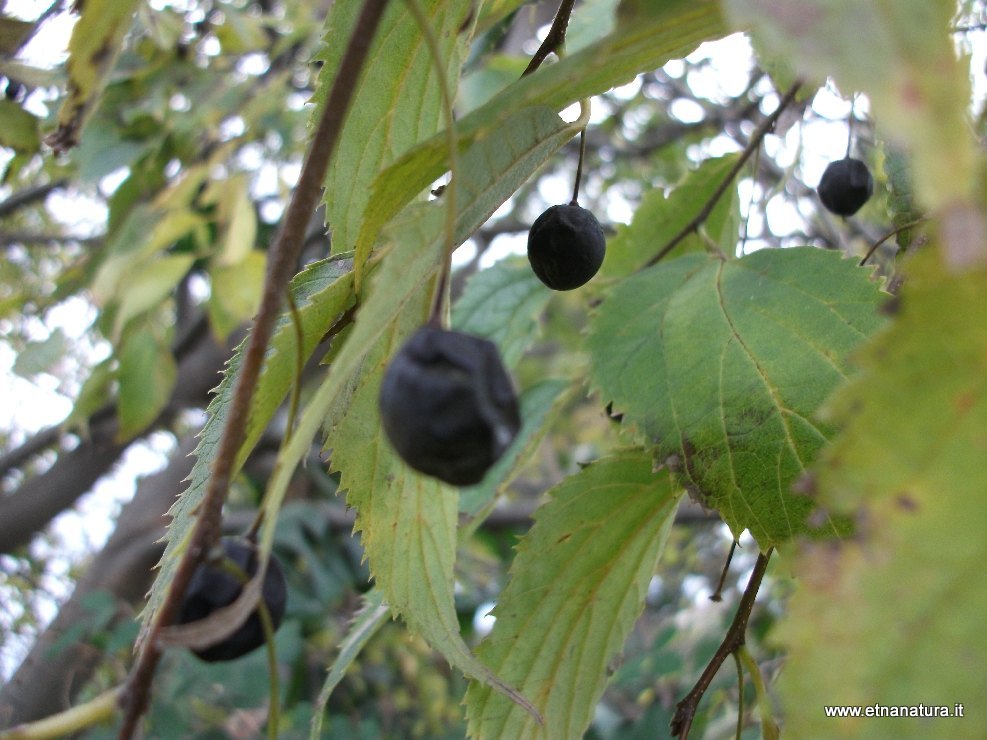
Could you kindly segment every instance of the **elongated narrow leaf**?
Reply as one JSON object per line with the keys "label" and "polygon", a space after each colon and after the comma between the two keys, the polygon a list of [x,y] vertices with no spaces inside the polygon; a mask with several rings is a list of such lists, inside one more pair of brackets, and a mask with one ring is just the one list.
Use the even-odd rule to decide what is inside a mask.
{"label": "elongated narrow leaf", "polygon": [[[656,69],[672,58],[684,57],[703,41],[717,37],[725,32],[717,3],[710,0],[673,0],[657,4],[635,22],[624,23],[602,40],[566,57],[557,64],[547,65],[511,85],[480,108],[464,117],[457,125],[461,148],[496,132],[499,141],[510,119],[523,109],[533,106],[545,106],[551,111],[558,111],[573,103],[630,81],[637,73]],[[415,147],[378,176],[373,183],[371,199],[374,206],[361,228],[356,247],[358,252],[369,251],[383,225],[407,203],[448,169],[446,136],[440,134]]]}
{"label": "elongated narrow leaf", "polygon": [[75,6],[81,10],[81,16],[75,25],[69,42],[68,75],[68,94],[58,114],[58,129],[48,138],[48,143],[59,152],[69,149],[77,144],[83,127],[95,109],[117,57],[137,4],[137,0],[87,0]]}
{"label": "elongated narrow leaf", "polygon": [[[361,93],[349,112],[325,182],[326,217],[332,232],[332,246],[334,253],[352,249],[366,209],[371,202],[370,187],[378,172],[416,144],[430,137],[443,127],[443,99],[433,59],[423,33],[404,2],[391,2],[378,30],[370,54],[373,63],[366,66],[359,83]],[[467,40],[460,30],[472,11],[473,0],[440,0],[423,4],[442,53],[440,63],[445,69],[454,93]],[[315,96],[321,108],[335,79],[341,55],[363,4],[354,2],[334,3],[328,23],[324,65]]]}
{"label": "elongated narrow leaf", "polygon": [[[166,538],[167,545],[159,565],[160,572],[155,580],[143,617],[144,631],[160,605],[170,585],[177,562],[177,551],[193,526],[197,509],[206,490],[212,464],[225,422],[227,409],[232,397],[242,357],[242,344],[229,363],[225,374],[207,410],[208,418],[203,428],[195,453],[197,458],[190,475],[188,487],[168,512],[172,518]],[[294,278],[291,287],[301,320],[303,340],[302,357],[308,359],[325,334],[352,300],[352,286],[351,259],[334,258],[316,263]],[[256,443],[264,429],[288,393],[295,378],[295,329],[288,314],[279,319],[254,396],[245,436],[245,442],[240,451],[237,470]]]}
{"label": "elongated narrow leaf", "polygon": [[[987,514],[987,341],[987,271],[959,275],[945,274],[932,248],[909,263],[899,318],[862,353],[863,372],[827,406],[827,413],[844,428],[816,467],[818,496],[824,506],[854,514],[858,526],[853,539],[805,548],[795,564],[802,583],[777,634],[790,651],[779,686],[786,710],[786,732],[792,736],[981,738],[984,732],[983,697],[987,695],[987,643],[983,638],[983,616],[987,611],[987,538],[983,535]],[[872,706],[905,707],[904,717],[827,718],[823,708],[828,705]],[[952,716],[929,718],[931,707],[948,709]],[[907,714],[924,710],[924,718]]]}
{"label": "elongated narrow leaf", "polygon": [[466,696],[470,736],[481,738],[580,738],[588,726],[605,685],[608,664],[619,651],[640,612],[681,495],[665,471],[654,473],[650,454],[633,450],[597,462],[552,489],[550,501],[535,514],[535,524],[518,547],[509,582],[497,601],[494,630],[477,651],[483,661],[535,703],[546,721],[542,724],[484,686],[472,682]]}
{"label": "elongated narrow leaf", "polygon": [[[882,295],[869,272],[831,252],[808,248],[762,251],[730,263],[695,253],[659,265],[620,282],[593,318],[588,344],[592,357],[592,375],[604,397],[655,441],[660,458],[679,469],[692,494],[720,513],[736,535],[749,528],[763,550],[806,530],[811,501],[790,491],[792,483],[802,475],[832,431],[813,417],[822,402],[846,377],[848,354],[882,323],[876,309]],[[828,521],[822,530],[834,532],[838,525]]]}

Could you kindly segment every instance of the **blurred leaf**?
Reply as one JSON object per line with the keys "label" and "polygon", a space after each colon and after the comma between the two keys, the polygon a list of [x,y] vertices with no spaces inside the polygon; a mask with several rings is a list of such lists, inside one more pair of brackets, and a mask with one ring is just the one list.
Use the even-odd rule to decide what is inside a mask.
{"label": "blurred leaf", "polygon": [[[617,235],[608,241],[607,252],[601,270],[602,275],[610,277],[626,276],[641,268],[694,218],[735,164],[739,155],[705,159],[696,170],[692,171],[670,192],[655,189],[646,192],[634,214],[631,225],[618,227]],[[729,255],[733,255],[737,239],[736,198],[722,197],[706,222],[707,232]],[[706,248],[703,240],[698,235],[690,235],[676,248],[678,253]],[[735,185],[731,190],[736,193]]]}
{"label": "blurred leaf", "polygon": [[218,260],[219,266],[228,267],[235,265],[249,256],[255,245],[257,229],[257,219],[254,205],[250,198],[248,190],[248,181],[246,177],[238,177],[223,183],[220,198],[220,219],[223,226],[223,232]]}
{"label": "blurred leaf", "polygon": [[[202,217],[184,208],[164,212],[147,205],[141,204],[134,208],[106,244],[104,260],[92,281],[92,294],[97,303],[104,306],[116,300],[126,289],[126,285],[135,271],[149,271],[148,280],[152,279],[152,268],[149,261],[156,253],[169,247],[203,223]],[[180,263],[174,261],[172,268]]]}
{"label": "blurred leaf", "polygon": [[44,341],[30,341],[17,355],[13,364],[12,371],[17,375],[23,378],[29,379],[41,373],[48,372],[68,353],[68,340],[61,328],[55,328]]}
{"label": "blurred leaf", "polygon": [[472,682],[465,697],[471,737],[582,737],[605,686],[609,662],[618,654],[641,609],[681,496],[666,472],[654,473],[650,455],[640,451],[627,451],[595,462],[552,489],[550,501],[535,513],[535,523],[518,547],[507,585],[497,600],[494,629],[477,650],[482,660],[531,699],[544,716],[545,725],[537,725],[532,717],[483,686]]}
{"label": "blurred leaf", "polygon": [[728,0],[724,7],[738,29],[751,30],[765,50],[790,62],[801,75],[821,81],[831,76],[844,94],[867,93],[878,129],[911,152],[914,158],[916,195],[925,207],[934,209],[951,202],[965,202],[973,195],[975,142],[971,138],[967,115],[970,92],[969,71],[958,61],[950,26],[956,10],[956,3],[921,0],[899,0],[895,2],[864,0],[850,3],[840,0]]}
{"label": "blurred leaf", "polygon": [[117,436],[119,441],[129,440],[142,431],[158,416],[168,403],[177,375],[177,367],[167,341],[150,328],[137,330],[136,326],[124,339],[118,352],[119,366],[117,373],[119,385],[118,413],[120,426]]}
{"label": "blurred leaf", "polygon": [[[374,62],[361,75],[359,102],[351,107],[325,182],[326,218],[332,232],[333,252],[353,249],[368,206],[373,202],[370,187],[379,172],[414,145],[436,133],[444,119],[443,100],[433,60],[421,30],[404,3],[390,3],[369,53]],[[473,0],[446,0],[422,4],[442,52],[441,62],[455,94],[466,39],[458,30],[472,10]],[[324,62],[314,97],[320,111],[333,84],[345,45],[338,40],[348,38],[362,3],[335,3],[327,21],[327,47],[320,57]],[[363,260],[358,252],[358,266]]]}
{"label": "blurred leaf", "polygon": [[[791,493],[791,484],[802,475],[830,434],[830,427],[812,418],[822,402],[846,377],[848,355],[882,323],[876,309],[882,295],[866,270],[857,268],[838,254],[811,248],[760,251],[740,260],[726,262],[698,253],[661,263],[618,284],[593,317],[588,345],[592,358],[592,375],[606,402],[610,401],[656,443],[658,458],[678,468],[692,494],[720,513],[736,537],[749,528],[763,550],[807,530],[806,518],[814,506],[809,498]],[[820,531],[838,532],[837,523],[830,521]]]}
{"label": "blurred leaf", "polygon": [[32,22],[20,20],[16,18],[5,16],[0,16],[0,54],[5,56],[12,57],[18,52],[23,44],[29,39],[36,24]]}
{"label": "blurred leaf", "polygon": [[[235,386],[244,348],[242,343],[232,358],[207,410],[207,417],[195,453],[197,458],[189,478],[189,485],[169,511],[172,518],[166,538],[166,549],[159,564],[159,572],[142,615],[142,637],[168,590],[178,561],[176,552],[194,523],[196,511],[206,490],[211,469]],[[307,360],[333,324],[352,301],[352,260],[338,257],[311,264],[291,281],[291,289],[301,317],[303,344],[301,356]],[[253,398],[244,441],[234,471],[235,475],[288,393],[295,379],[296,333],[289,315],[283,314],[277,323]]]}
{"label": "blurred leaf", "polygon": [[253,317],[259,307],[266,268],[266,253],[255,249],[238,263],[227,265],[218,264],[211,267],[210,272],[212,283],[212,289],[207,307],[211,326],[216,336],[222,340],[226,339],[230,333]]}
{"label": "blurred leaf", "polygon": [[[894,226],[899,228],[915,221],[920,215],[916,208],[914,200],[911,165],[909,158],[903,151],[888,146],[884,162],[884,170],[888,180],[888,186],[890,190],[888,197],[888,208]],[[896,242],[903,251],[911,245],[914,229],[905,229],[896,234]]]}
{"label": "blurred leaf", "polygon": [[118,336],[129,320],[158,305],[170,295],[175,287],[190,270],[195,260],[192,255],[168,255],[143,263],[130,272],[120,284],[117,294],[119,304],[115,318],[114,336]]}
{"label": "blurred leaf", "polygon": [[111,388],[116,376],[113,357],[108,357],[94,367],[83,383],[70,413],[63,423],[64,427],[68,429],[79,427],[83,435],[89,434],[87,424],[89,417],[99,409],[107,405],[112,397]]}
{"label": "blurred leaf", "polygon": [[510,369],[516,366],[522,355],[535,338],[539,328],[537,320],[552,294],[535,276],[526,259],[503,259],[491,267],[478,272],[468,279],[462,294],[453,307],[452,316],[452,328],[490,339],[497,344],[506,367]]}
{"label": "blurred leaf", "polygon": [[[982,638],[983,614],[987,613],[987,543],[982,528],[987,516],[984,482],[987,477],[987,277],[984,269],[959,276],[945,273],[936,252],[930,248],[906,263],[908,275],[897,320],[860,353],[862,372],[827,405],[828,417],[844,427],[816,466],[818,494],[823,505],[842,512],[852,512],[858,525],[853,539],[804,548],[796,563],[803,582],[776,633],[790,651],[779,685],[786,708],[786,732],[797,738],[825,735],[845,737],[982,737],[985,725],[977,710],[987,692],[987,645]],[[968,717],[951,719],[832,719],[806,706],[843,705],[965,706]]]}
{"label": "blurred leaf", "polygon": [[74,27],[69,43],[69,58],[67,63],[68,83],[67,94],[58,115],[58,128],[46,141],[57,151],[65,151],[75,146],[86,122],[95,109],[115,62],[138,1],[134,0],[86,0],[76,6],[80,13],[80,18]]}
{"label": "blurred leaf", "polygon": [[[671,59],[686,56],[701,42],[721,35],[724,31],[718,3],[708,0],[672,0],[663,4],[646,21],[619,29],[599,42],[519,80],[457,123],[460,146],[488,138],[499,144],[506,130],[523,122],[522,110],[534,106],[552,112],[631,80],[636,73],[655,69]],[[361,227],[356,249],[369,251],[383,225],[426,187],[441,176],[448,167],[446,138],[440,134],[413,148],[375,178],[370,199],[375,205]]]}
{"label": "blurred leaf", "polygon": [[39,122],[37,118],[13,101],[2,99],[0,103],[0,146],[7,147],[16,151],[30,153],[36,152],[40,148],[39,127]]}

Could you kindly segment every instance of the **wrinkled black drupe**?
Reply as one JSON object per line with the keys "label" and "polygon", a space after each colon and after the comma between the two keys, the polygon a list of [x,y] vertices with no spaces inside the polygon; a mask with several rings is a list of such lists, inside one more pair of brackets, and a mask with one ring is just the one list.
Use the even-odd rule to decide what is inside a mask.
{"label": "wrinkled black drupe", "polygon": [[832,213],[846,217],[855,214],[872,195],[874,185],[872,176],[864,162],[854,158],[845,158],[829,164],[824,172],[817,189],[821,202]]}
{"label": "wrinkled black drupe", "polygon": [[386,371],[380,391],[379,404],[382,423],[389,440],[401,458],[412,468],[451,484],[462,486],[478,483],[511,443],[521,426],[518,403],[510,378],[502,363],[496,346],[490,341],[464,333],[428,326],[418,330],[396,353]]}
{"label": "wrinkled black drupe", "polygon": [[[183,624],[204,619],[218,609],[229,605],[240,595],[242,586],[233,574],[223,570],[221,566],[202,562],[193,575],[184,598],[177,623]],[[234,660],[265,644],[265,638],[259,612],[255,610],[241,626],[224,640],[207,648],[192,651],[202,660],[210,662]],[[277,630],[284,616],[287,592],[284,574],[277,559],[273,555],[268,565],[262,589],[262,598],[270,614],[273,628]],[[223,538],[222,544],[226,557],[249,576],[256,574],[258,565],[255,546],[244,539]]]}
{"label": "wrinkled black drupe", "polygon": [[605,236],[602,227],[591,212],[577,205],[565,204],[550,207],[535,220],[529,232],[527,248],[528,259],[535,274],[548,287],[559,291],[578,288],[588,282],[598,271],[604,259],[606,246]]}

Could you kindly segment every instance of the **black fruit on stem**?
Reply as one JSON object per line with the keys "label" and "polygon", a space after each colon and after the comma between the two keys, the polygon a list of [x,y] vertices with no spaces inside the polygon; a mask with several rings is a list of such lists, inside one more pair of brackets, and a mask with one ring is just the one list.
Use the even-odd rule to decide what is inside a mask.
{"label": "black fruit on stem", "polygon": [[[226,569],[219,563],[204,562],[198,566],[187,588],[177,623],[183,624],[204,619],[217,610],[232,604],[242,591],[242,584],[235,574]],[[264,644],[265,637],[259,611],[255,610],[237,630],[220,642],[205,648],[192,650],[200,659],[210,662],[234,660]],[[284,574],[276,558],[272,555],[268,564],[262,589],[262,598],[271,618],[273,630],[277,630],[284,616],[287,592]],[[258,571],[256,546],[246,540],[235,538],[223,538],[221,542],[226,558],[250,578]]]}
{"label": "black fruit on stem", "polygon": [[551,206],[535,220],[529,232],[527,248],[528,259],[535,274],[547,287],[561,291],[577,288],[585,284],[597,273],[605,257],[606,241],[602,227],[591,212],[575,204],[570,204]]}
{"label": "black fruit on stem", "polygon": [[858,159],[848,157],[830,163],[824,172],[817,189],[821,202],[831,213],[846,217],[855,214],[872,195],[874,186],[873,179],[865,163]]}
{"label": "black fruit on stem", "polygon": [[471,335],[426,325],[412,335],[393,358],[385,373],[380,392],[379,405],[383,428],[398,455],[413,469],[454,485],[471,485],[479,482],[512,442],[520,427],[518,402],[509,376],[493,342]]}

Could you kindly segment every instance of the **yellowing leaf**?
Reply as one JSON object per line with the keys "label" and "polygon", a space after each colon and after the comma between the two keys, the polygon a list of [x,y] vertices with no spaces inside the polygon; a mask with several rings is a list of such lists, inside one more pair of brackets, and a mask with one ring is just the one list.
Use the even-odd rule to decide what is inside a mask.
{"label": "yellowing leaf", "polygon": [[950,27],[957,4],[938,0],[853,0],[728,0],[725,4],[738,28],[754,32],[764,49],[783,58],[801,74],[820,81],[832,76],[845,96],[861,91],[868,95],[879,131],[907,148],[914,158],[916,192],[925,207],[936,208],[951,202],[966,202],[974,191],[976,146],[966,118],[970,97],[969,72],[958,60]]}
{"label": "yellowing leaf", "polygon": [[168,255],[143,263],[120,283],[117,296],[118,304],[114,325],[114,336],[118,336],[129,320],[152,308],[162,302],[188,272],[195,260],[192,255]]}
{"label": "yellowing leaf", "polygon": [[225,266],[221,264],[213,266],[210,270],[212,289],[207,307],[211,326],[217,337],[224,340],[233,331],[254,316],[260,304],[266,265],[266,252],[254,250],[236,264]]}
{"label": "yellowing leaf", "polygon": [[[987,643],[983,638],[983,616],[987,611],[987,538],[983,535],[987,514],[987,332],[987,270],[957,275],[945,274],[935,250],[929,249],[910,261],[897,321],[861,352],[862,373],[828,405],[829,416],[844,428],[816,467],[818,497],[825,507],[854,514],[857,525],[854,537],[840,542],[803,548],[795,565],[802,584],[776,634],[790,652],[779,685],[786,709],[785,730],[792,736],[980,738],[986,726],[979,708],[987,691]],[[823,705],[936,706],[955,712],[963,704],[966,718],[826,718]]]}
{"label": "yellowing leaf", "polygon": [[47,143],[59,152],[68,150],[76,145],[84,125],[95,109],[117,57],[137,4],[137,0],[87,0],[77,6],[81,8],[81,15],[73,30],[69,45],[69,58],[67,63],[68,83],[68,94],[59,112],[57,130],[47,138]]}
{"label": "yellowing leaf", "polygon": [[0,100],[0,146],[7,147],[16,151],[31,153],[37,151],[40,145],[38,126],[38,119],[33,115],[11,100]]}

